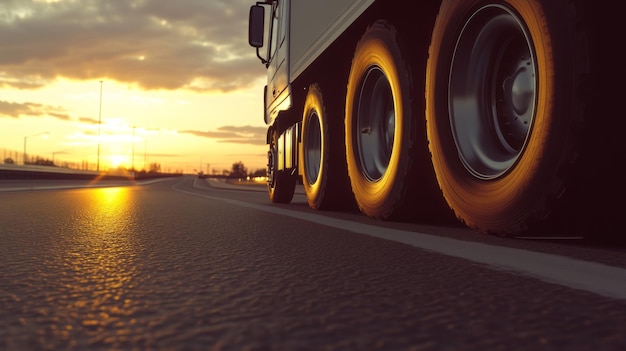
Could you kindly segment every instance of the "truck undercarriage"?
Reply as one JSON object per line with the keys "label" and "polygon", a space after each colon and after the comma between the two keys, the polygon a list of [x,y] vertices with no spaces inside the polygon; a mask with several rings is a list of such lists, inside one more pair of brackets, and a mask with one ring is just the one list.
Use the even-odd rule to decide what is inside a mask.
{"label": "truck undercarriage", "polygon": [[[268,124],[268,189],[272,202],[291,202],[295,183],[302,180],[310,207],[318,210],[357,207],[365,215],[379,219],[407,219],[429,223],[455,218],[480,232],[514,236],[530,231],[548,235],[595,235],[616,229],[619,213],[623,211],[624,188],[619,171],[625,149],[620,139],[626,119],[619,114],[619,92],[610,88],[624,73],[612,52],[615,34],[622,32],[615,14],[604,13],[589,1],[545,0],[460,0],[426,1],[417,4],[400,1],[321,1],[316,4],[274,0],[256,4],[251,11],[251,45],[268,50],[258,52],[268,67],[265,120]],[[315,29],[306,15],[315,12],[325,26]]]}

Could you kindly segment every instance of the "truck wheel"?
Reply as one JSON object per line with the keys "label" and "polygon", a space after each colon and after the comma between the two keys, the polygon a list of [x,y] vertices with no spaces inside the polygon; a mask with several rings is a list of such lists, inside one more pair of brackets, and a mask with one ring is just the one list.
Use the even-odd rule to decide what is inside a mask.
{"label": "truck wheel", "polygon": [[273,130],[270,142],[270,149],[268,152],[268,163],[267,168],[268,184],[268,193],[271,203],[288,203],[292,200],[295,190],[295,186],[297,181],[296,177],[292,175],[287,171],[277,169],[278,163],[278,133]]}
{"label": "truck wheel", "polygon": [[384,22],[378,21],[368,29],[357,45],[349,76],[346,99],[345,131],[346,155],[349,179],[358,206],[365,215],[380,219],[390,219],[401,208],[405,198],[408,179],[407,174],[413,162],[413,154],[410,149],[413,140],[411,113],[410,77],[398,44],[395,30]]}
{"label": "truck wheel", "polygon": [[[341,169],[345,172],[343,153],[332,152],[335,144],[331,139],[336,133],[332,133],[326,107],[320,87],[315,83],[309,87],[304,106],[302,124],[302,130],[300,148],[301,165],[303,170],[303,186],[310,207],[317,210],[324,210],[343,207],[345,203],[345,194],[338,190],[340,180],[337,176]],[[343,137],[343,131],[339,131]]]}
{"label": "truck wheel", "polygon": [[433,164],[439,185],[447,202],[458,218],[470,227],[483,231],[501,234],[514,234],[525,230],[529,224],[546,217],[565,187],[567,175],[576,151],[575,131],[583,125],[580,88],[587,57],[583,48],[575,46],[585,41],[579,40],[573,2],[556,0],[511,0],[487,2],[483,0],[444,0],[433,30],[426,79],[426,105],[427,131]]}

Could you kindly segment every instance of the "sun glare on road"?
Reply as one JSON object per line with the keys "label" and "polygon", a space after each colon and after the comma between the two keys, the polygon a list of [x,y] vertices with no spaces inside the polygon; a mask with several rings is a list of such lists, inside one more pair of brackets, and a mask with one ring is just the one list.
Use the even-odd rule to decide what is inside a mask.
{"label": "sun glare on road", "polygon": [[76,219],[77,225],[72,227],[73,233],[68,237],[72,242],[67,245],[67,252],[57,259],[64,261],[63,265],[71,268],[72,274],[67,277],[64,284],[67,293],[75,302],[58,308],[66,312],[58,311],[70,320],[80,318],[80,325],[67,325],[68,328],[87,328],[97,334],[98,330],[102,330],[114,327],[122,334],[127,332],[128,327],[119,322],[121,318],[134,313],[138,302],[133,299],[130,293],[136,274],[136,247],[133,235],[133,216],[131,192],[127,187],[92,189],[93,199],[89,205]]}

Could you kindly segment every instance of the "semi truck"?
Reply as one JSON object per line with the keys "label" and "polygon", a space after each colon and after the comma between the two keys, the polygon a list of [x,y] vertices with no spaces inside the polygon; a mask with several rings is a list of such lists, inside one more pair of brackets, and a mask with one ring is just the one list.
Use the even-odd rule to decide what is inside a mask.
{"label": "semi truck", "polygon": [[309,206],[316,210],[356,207],[365,215],[379,220],[409,219],[426,223],[452,218],[477,231],[506,236],[522,236],[527,234],[595,236],[616,231],[617,220],[625,208],[620,164],[625,160],[622,138],[625,117],[622,108],[624,66],[616,52],[624,32],[617,11],[588,0],[262,0],[251,6],[249,16],[249,43],[267,69],[268,78],[264,93],[264,119],[267,126],[267,167],[269,200],[274,203],[290,203],[296,186],[301,181]]}

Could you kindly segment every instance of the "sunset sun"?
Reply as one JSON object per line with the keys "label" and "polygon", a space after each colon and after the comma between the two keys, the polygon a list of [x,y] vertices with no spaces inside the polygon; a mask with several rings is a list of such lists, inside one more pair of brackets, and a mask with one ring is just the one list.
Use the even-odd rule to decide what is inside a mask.
{"label": "sunset sun", "polygon": [[112,155],[108,158],[112,168],[116,169],[120,167],[128,168],[129,166],[130,159],[128,156],[122,155]]}

